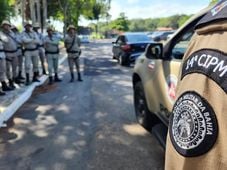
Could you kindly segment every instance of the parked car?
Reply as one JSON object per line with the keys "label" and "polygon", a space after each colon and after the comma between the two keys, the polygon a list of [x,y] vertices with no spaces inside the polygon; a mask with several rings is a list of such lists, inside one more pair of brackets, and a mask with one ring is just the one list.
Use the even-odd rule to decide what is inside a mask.
{"label": "parked car", "polygon": [[144,33],[125,33],[121,35],[120,35],[115,42],[112,42],[113,46],[112,50],[113,54],[113,59],[117,59],[121,65],[128,65],[132,62],[133,62],[145,51],[147,44],[154,42],[150,40],[148,36]]}
{"label": "parked car", "polygon": [[134,104],[136,116],[138,121],[142,126],[151,131],[158,139],[163,147],[165,144],[169,120],[174,102],[176,98],[176,94],[175,94],[178,78],[179,71],[183,56],[186,50],[190,40],[194,33],[194,28],[198,21],[206,14],[209,9],[205,9],[198,14],[194,16],[175,33],[164,45],[160,43],[153,43],[148,45],[144,54],[139,57],[134,67],[134,70],[132,78],[134,94]]}
{"label": "parked car", "polygon": [[87,35],[79,35],[80,41],[82,43],[90,43],[89,36]]}

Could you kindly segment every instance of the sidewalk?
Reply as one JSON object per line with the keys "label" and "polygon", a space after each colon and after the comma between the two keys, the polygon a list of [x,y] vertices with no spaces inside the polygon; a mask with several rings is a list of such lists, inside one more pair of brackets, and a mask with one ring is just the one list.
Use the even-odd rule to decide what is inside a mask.
{"label": "sidewalk", "polygon": [[[0,97],[0,127],[6,127],[6,121],[10,119],[17,110],[30,98],[33,92],[36,87],[41,85],[44,84],[48,77],[47,75],[43,75],[39,78],[40,82],[41,83],[33,83],[30,85],[29,86],[21,85],[20,86],[16,85],[16,89],[14,91],[8,92],[7,93],[5,96]],[[65,61],[66,57],[66,54],[64,50],[61,50],[59,64],[61,64]]]}

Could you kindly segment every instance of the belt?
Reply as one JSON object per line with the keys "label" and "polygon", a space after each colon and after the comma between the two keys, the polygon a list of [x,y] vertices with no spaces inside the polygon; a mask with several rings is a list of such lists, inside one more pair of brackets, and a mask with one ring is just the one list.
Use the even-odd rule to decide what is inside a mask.
{"label": "belt", "polygon": [[24,51],[34,51],[38,49],[38,47],[37,47],[33,49],[31,49],[25,48]]}
{"label": "belt", "polygon": [[44,45],[38,45],[38,47],[44,47]]}
{"label": "belt", "polygon": [[0,49],[0,52],[5,52],[5,50],[4,49]]}
{"label": "belt", "polygon": [[16,50],[11,50],[13,51],[8,50],[4,50],[5,53],[13,53],[17,52],[17,48]]}
{"label": "belt", "polygon": [[67,53],[72,53],[73,54],[81,52],[79,51],[71,51],[67,50]]}
{"label": "belt", "polygon": [[55,52],[47,51],[45,51],[45,54],[59,54],[59,50]]}

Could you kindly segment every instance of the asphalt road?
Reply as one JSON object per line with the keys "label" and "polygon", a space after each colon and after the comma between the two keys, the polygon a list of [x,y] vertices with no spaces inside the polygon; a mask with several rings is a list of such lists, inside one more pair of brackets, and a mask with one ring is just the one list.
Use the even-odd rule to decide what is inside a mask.
{"label": "asphalt road", "polygon": [[112,60],[111,53],[111,44],[106,42],[100,42],[87,45],[83,51],[84,71],[83,82],[68,83],[70,78],[68,72],[67,61],[60,69],[61,75],[63,82],[50,86],[46,85],[39,88],[35,91],[32,97],[15,115],[11,121],[8,128],[0,130],[0,170],[85,170],[89,169],[100,170],[162,170],[164,166],[164,151],[153,136],[136,123],[133,106],[133,101],[131,79],[132,68],[122,67]]}

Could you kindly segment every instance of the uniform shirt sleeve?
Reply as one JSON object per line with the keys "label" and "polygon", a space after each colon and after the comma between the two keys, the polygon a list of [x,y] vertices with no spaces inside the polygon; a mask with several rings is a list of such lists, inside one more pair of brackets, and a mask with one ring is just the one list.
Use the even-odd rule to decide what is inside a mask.
{"label": "uniform shirt sleeve", "polygon": [[23,32],[21,36],[21,38],[22,42],[26,44],[34,42],[32,41],[34,40],[26,35],[28,33]]}

